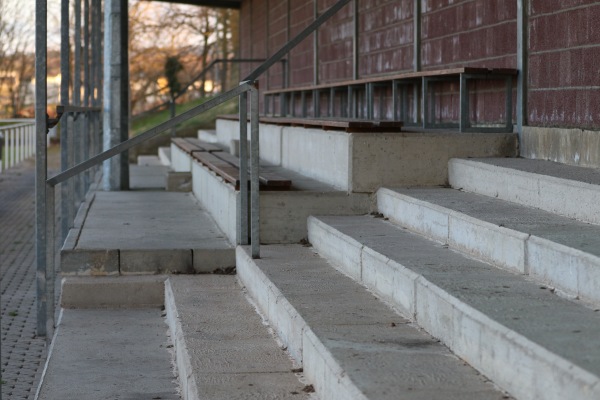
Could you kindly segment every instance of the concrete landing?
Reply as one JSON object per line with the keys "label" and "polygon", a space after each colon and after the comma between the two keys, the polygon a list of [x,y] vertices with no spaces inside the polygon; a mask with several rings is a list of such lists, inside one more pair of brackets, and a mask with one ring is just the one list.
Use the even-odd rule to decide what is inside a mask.
{"label": "concrete landing", "polygon": [[104,192],[98,191],[88,209],[79,211],[85,215],[81,227],[72,229],[61,251],[61,263],[62,273],[68,275],[109,275],[212,272],[218,269],[223,269],[235,266],[234,248],[207,213],[199,206],[193,195],[186,193],[179,193],[148,191]]}
{"label": "concrete landing", "polygon": [[302,374],[294,371],[294,365],[288,355],[277,343],[237,283],[234,276],[203,275],[199,276],[172,276],[165,284],[165,304],[168,321],[174,341],[183,399],[201,399],[221,400],[239,399],[289,400],[316,399],[310,387],[300,382]]}
{"label": "concrete landing", "polygon": [[168,328],[159,308],[142,310],[63,310],[61,319],[56,332],[42,384],[37,399],[41,400],[74,399],[99,400],[143,400],[154,399],[171,400],[180,399],[171,361],[169,340],[167,334]]}

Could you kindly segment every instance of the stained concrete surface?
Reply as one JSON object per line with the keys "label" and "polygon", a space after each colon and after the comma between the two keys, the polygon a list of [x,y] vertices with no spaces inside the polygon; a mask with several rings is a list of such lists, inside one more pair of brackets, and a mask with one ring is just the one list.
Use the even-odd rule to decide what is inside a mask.
{"label": "stained concrete surface", "polygon": [[101,400],[143,400],[154,399],[171,400],[180,399],[171,361],[170,344],[167,334],[168,328],[159,308],[153,309],[103,310],[64,310],[52,347],[48,364],[38,398],[40,400],[72,399]]}

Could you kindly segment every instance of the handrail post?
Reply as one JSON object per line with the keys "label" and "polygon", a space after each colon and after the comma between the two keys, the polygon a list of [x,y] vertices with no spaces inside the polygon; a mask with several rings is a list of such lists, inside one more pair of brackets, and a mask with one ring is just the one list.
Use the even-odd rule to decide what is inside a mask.
{"label": "handrail post", "polygon": [[[61,0],[61,48],[60,52],[61,58],[60,62],[61,74],[61,79],[60,100],[62,104],[69,104],[69,83],[70,79],[69,60],[70,56],[69,43],[69,0]],[[71,181],[61,185],[61,237],[63,241],[66,239],[73,220],[73,201],[71,197],[72,190]],[[70,148],[70,131],[68,127],[70,118],[66,115],[61,119],[60,128],[61,171],[64,171],[71,167]]]}
{"label": "handrail post", "polygon": [[239,172],[240,184],[240,200],[238,216],[239,224],[239,232],[238,243],[241,245],[248,245],[248,198],[248,158],[247,123],[247,92],[244,92],[239,95],[239,109],[240,135],[239,144],[240,166]]}
{"label": "handrail post", "polygon": [[37,336],[47,336],[47,305],[48,299],[47,294],[46,257],[47,231],[46,227],[47,221],[46,210],[47,206],[46,197],[47,161],[47,85],[47,0],[36,0],[36,18],[35,41],[36,45],[35,72],[36,79],[35,86],[36,158],[36,265],[37,303]]}
{"label": "handrail post", "polygon": [[258,83],[254,81],[251,86],[250,93],[251,144],[251,244],[252,258],[256,259],[260,258],[260,199],[259,192],[260,190],[259,183],[259,102]]}
{"label": "handrail post", "polygon": [[46,324],[47,340],[50,341],[53,335],[55,314],[55,297],[54,293],[56,268],[55,267],[55,247],[55,220],[55,187],[47,183],[46,184],[46,271],[46,279],[45,283],[46,287]]}

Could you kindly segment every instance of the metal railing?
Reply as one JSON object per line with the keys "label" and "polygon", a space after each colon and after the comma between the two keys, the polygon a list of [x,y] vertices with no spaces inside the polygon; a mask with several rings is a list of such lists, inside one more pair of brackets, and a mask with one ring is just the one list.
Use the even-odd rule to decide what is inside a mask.
{"label": "metal railing", "polygon": [[35,155],[35,123],[33,119],[12,119],[8,120],[0,120],[0,147],[0,174],[4,170],[15,166],[27,159]]}
{"label": "metal railing", "polygon": [[[188,90],[191,87],[197,82],[205,77],[216,65],[224,63],[238,64],[247,63],[262,63],[268,60],[266,59],[241,59],[236,58],[232,59],[216,59],[211,62],[200,72],[171,99],[142,112],[131,116],[130,120],[133,122],[143,117],[154,113],[158,111],[162,111],[168,108],[171,108],[171,118],[175,116],[174,109],[175,101],[184,95]],[[282,87],[287,87],[287,70],[285,66],[288,60],[283,59],[278,61],[282,64],[283,75],[282,73]]]}
{"label": "metal railing", "polygon": [[[244,245],[250,244],[252,257],[260,258],[259,155],[259,99],[257,78],[266,71],[303,40],[347,4],[351,0],[340,0],[251,73],[239,86],[222,94],[179,115],[82,162],[48,179],[47,168],[46,136],[49,122],[46,113],[46,99],[47,91],[46,82],[47,68],[45,61],[47,54],[47,15],[46,0],[37,0],[36,7],[36,155],[36,203],[37,295],[37,334],[49,339],[54,329],[54,317],[55,251],[55,190],[56,186],[125,151],[179,124],[234,98],[239,96],[240,138],[240,175],[239,244]],[[248,93],[250,93],[250,168],[248,168],[247,127],[246,121],[248,114]],[[250,188],[247,182],[250,175]]]}
{"label": "metal railing", "polygon": [[[61,159],[62,171],[70,168],[93,155],[100,153],[102,148],[102,126],[101,115],[102,109],[98,107],[63,105],[58,105],[56,123],[60,120],[61,134]],[[96,171],[90,170],[61,185],[61,241],[65,240],[73,224],[79,204],[83,202],[85,195],[89,189]]]}

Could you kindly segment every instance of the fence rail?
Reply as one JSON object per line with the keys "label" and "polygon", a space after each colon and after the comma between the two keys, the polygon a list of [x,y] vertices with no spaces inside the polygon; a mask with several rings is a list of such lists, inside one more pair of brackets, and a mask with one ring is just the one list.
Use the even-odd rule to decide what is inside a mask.
{"label": "fence rail", "polygon": [[7,169],[14,167],[23,161],[35,155],[35,121],[32,119],[11,119],[9,120],[0,120],[0,173]]}

